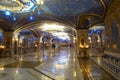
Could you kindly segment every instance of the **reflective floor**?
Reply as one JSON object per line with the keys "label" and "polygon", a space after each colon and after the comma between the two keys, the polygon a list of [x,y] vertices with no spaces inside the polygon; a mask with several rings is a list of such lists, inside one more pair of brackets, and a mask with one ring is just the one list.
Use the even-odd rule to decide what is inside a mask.
{"label": "reflective floor", "polygon": [[91,59],[82,58],[84,59],[80,58],[79,57],[80,68],[81,68],[84,79],[85,80],[117,80],[114,78],[108,73],[104,70],[97,64]]}
{"label": "reflective floor", "polygon": [[0,80],[80,80],[79,77],[83,80],[82,74],[81,74],[78,63],[77,62],[77,56],[76,58],[74,49],[66,48],[61,48],[61,50],[56,50],[54,53],[54,50],[50,49],[52,50],[46,49],[48,50],[42,50],[34,52],[19,55],[15,55],[12,57],[0,58]]}
{"label": "reflective floor", "polygon": [[68,48],[64,47],[59,50],[47,49],[34,52],[23,54],[18,54],[11,56],[13,57],[0,58],[0,80],[115,80],[112,76],[105,71],[97,64],[92,60],[94,59],[81,58],[77,58],[76,56],[75,49],[73,48]]}

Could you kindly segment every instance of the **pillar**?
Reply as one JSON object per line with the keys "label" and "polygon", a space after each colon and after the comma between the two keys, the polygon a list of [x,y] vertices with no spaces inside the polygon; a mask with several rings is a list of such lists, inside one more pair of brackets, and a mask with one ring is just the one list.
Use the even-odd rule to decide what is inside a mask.
{"label": "pillar", "polygon": [[[88,29],[77,30],[77,49],[79,54],[78,55],[81,56],[81,54],[80,54],[81,52],[84,53],[88,48],[89,45],[88,44],[89,43],[89,40],[88,40]],[[80,43],[84,44],[82,49],[82,47],[80,47]],[[81,38],[84,38],[84,40],[81,42]],[[86,54],[84,56],[88,56]],[[82,51],[83,51],[83,52]]]}
{"label": "pillar", "polygon": [[13,49],[13,53],[16,54],[18,54],[18,42],[19,38],[17,33],[14,33],[13,36],[12,42],[13,44],[12,45]]}
{"label": "pillar", "polygon": [[13,52],[12,43],[13,32],[3,32],[3,37],[5,49],[5,57],[7,55],[12,56],[12,50]]}

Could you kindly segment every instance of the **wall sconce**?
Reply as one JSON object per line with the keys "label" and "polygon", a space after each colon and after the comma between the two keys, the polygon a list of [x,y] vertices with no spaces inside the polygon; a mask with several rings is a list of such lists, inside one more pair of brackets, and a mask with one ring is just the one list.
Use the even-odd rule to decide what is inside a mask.
{"label": "wall sconce", "polygon": [[5,47],[6,46],[0,45],[0,49],[4,49]]}

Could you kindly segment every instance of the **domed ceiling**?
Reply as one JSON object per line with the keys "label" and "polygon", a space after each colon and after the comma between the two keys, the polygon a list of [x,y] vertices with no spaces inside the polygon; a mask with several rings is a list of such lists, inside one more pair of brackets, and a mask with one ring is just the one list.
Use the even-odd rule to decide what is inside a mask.
{"label": "domed ceiling", "polygon": [[[0,0],[0,27],[5,31],[9,31],[18,29],[18,25],[20,27],[31,22],[33,22],[41,20],[54,20],[60,22],[67,22],[72,24],[77,25],[77,23],[79,23],[83,21],[86,24],[88,24],[93,21],[97,19],[104,19],[107,9],[113,0]],[[87,22],[85,17],[82,16],[88,16],[89,14],[95,17],[94,18],[93,20],[92,17],[87,17],[88,23]],[[81,27],[84,28],[89,28],[87,27],[83,27],[87,25],[85,25]],[[78,25],[79,28],[82,25]],[[82,22],[81,24],[83,25]],[[79,18],[81,19],[78,19]]]}

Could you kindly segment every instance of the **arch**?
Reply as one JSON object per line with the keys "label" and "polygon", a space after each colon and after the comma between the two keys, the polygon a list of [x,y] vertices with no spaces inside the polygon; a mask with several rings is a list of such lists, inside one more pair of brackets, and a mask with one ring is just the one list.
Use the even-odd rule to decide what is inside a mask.
{"label": "arch", "polygon": [[79,21],[80,17],[85,16],[91,16],[100,18],[104,18],[103,17],[97,14],[93,13],[81,13],[83,14],[79,14],[78,18],[77,18]]}
{"label": "arch", "polygon": [[15,26],[14,24],[12,28],[15,30],[21,27],[22,26],[26,25],[30,23],[31,23],[35,22],[33,23],[40,22],[46,20],[58,22],[62,23],[72,26],[76,27],[75,26],[75,25],[67,21],[62,18],[52,15],[48,14],[43,14],[39,15],[32,15],[34,18],[34,20],[30,20],[28,19],[30,15],[27,16],[22,18],[17,22],[16,21]]}
{"label": "arch", "polygon": [[88,29],[89,28],[96,25],[103,24],[104,24],[103,20],[99,20],[95,21],[92,23],[88,25]]}
{"label": "arch", "polygon": [[54,21],[44,20],[40,20],[42,21],[37,21],[26,24],[22,25],[15,30],[15,32],[18,32],[24,29],[33,28],[38,27],[36,26],[43,24],[41,23],[49,22],[61,24],[71,28],[72,29],[74,29],[73,25],[69,24],[70,25],[67,24]]}
{"label": "arch", "polygon": [[39,37],[40,35],[38,31],[32,28],[28,29],[36,36]]}
{"label": "arch", "polygon": [[104,1],[102,0],[100,0],[100,2],[104,9],[102,16],[105,17],[106,12],[107,10],[107,6],[106,6]]}
{"label": "arch", "polygon": [[[97,14],[90,13],[86,13],[84,14],[80,14],[77,19],[77,27],[75,28],[79,29],[83,28],[81,29],[87,28],[88,29],[90,24],[92,24],[100,21],[100,23],[103,19],[103,17]],[[89,23],[87,25],[83,25],[86,24],[85,21],[86,23],[88,20]],[[90,20],[92,20],[92,22],[89,22]]]}

